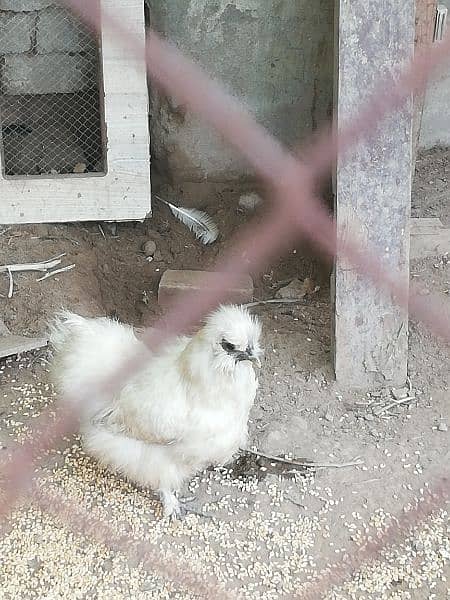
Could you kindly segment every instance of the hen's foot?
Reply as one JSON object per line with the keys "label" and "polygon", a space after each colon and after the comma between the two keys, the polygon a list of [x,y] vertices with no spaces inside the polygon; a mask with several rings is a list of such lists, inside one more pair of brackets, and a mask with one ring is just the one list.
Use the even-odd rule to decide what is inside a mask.
{"label": "hen's foot", "polygon": [[163,516],[166,517],[176,518],[181,516],[181,510],[179,502],[175,494],[172,492],[165,490],[161,490],[159,492],[163,508]]}
{"label": "hen's foot", "polygon": [[163,513],[164,517],[169,517],[173,519],[181,519],[190,514],[194,514],[203,518],[213,518],[209,515],[203,513],[195,502],[195,497],[185,497],[178,500],[175,493],[165,490],[160,490],[160,496],[163,507]]}
{"label": "hen's foot", "polygon": [[213,517],[204,513],[195,501],[197,499],[193,496],[189,497],[180,498],[180,504],[181,516],[186,516],[190,514],[194,514],[203,518],[211,519]]}

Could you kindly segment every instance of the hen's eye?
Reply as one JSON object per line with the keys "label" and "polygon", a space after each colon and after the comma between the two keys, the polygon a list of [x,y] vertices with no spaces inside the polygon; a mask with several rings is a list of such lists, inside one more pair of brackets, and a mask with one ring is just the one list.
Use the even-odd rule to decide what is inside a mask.
{"label": "hen's eye", "polygon": [[223,340],[221,344],[222,348],[228,353],[233,352],[236,350],[236,346],[233,344],[224,340]]}

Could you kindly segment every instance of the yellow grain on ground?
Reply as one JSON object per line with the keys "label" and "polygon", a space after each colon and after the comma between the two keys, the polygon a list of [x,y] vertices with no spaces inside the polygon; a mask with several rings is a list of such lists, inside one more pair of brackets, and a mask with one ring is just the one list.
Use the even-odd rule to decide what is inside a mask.
{"label": "yellow grain on ground", "polygon": [[[347,527],[355,540],[370,526],[375,534],[383,529],[391,518],[381,508],[366,522],[356,519],[351,523],[339,521],[337,509],[341,499],[333,499],[332,490],[322,490],[312,476],[298,478],[289,482],[270,476],[261,481],[251,478],[245,481],[236,480],[224,468],[202,474],[191,482],[186,493],[206,499],[197,509],[206,516],[194,514],[176,522],[161,518],[159,503],[149,491],[141,490],[102,470],[83,453],[78,440],[71,440],[63,450],[53,452],[42,472],[42,485],[61,493],[92,515],[104,519],[119,533],[126,531],[136,539],[146,541],[165,556],[188,563],[194,572],[219,583],[238,598],[260,599],[301,598],[306,585],[318,576],[322,562],[319,549],[333,537],[333,527]],[[101,600],[187,598],[195,597],[175,584],[143,568],[142,564],[70,530],[66,524],[53,519],[38,508],[26,504],[11,516],[8,532],[0,541],[0,600],[97,599]],[[449,521],[447,512],[442,510],[419,528],[402,544],[386,551],[381,558],[364,567],[342,586],[330,592],[328,598],[338,600],[357,598],[403,600],[428,597],[443,598],[450,561]],[[2,368],[3,393],[13,392],[9,412],[3,419],[8,434],[20,442],[30,434],[29,421],[55,400],[51,386],[30,382],[23,383],[8,376],[8,363]],[[291,501],[294,493],[302,496],[326,494],[326,500],[320,510],[307,514]]]}

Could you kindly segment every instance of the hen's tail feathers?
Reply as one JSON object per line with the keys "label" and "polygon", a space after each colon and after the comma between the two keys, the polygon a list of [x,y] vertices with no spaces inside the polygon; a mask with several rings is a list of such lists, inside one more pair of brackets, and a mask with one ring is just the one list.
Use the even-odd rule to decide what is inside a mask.
{"label": "hen's tail feathers", "polygon": [[61,310],[56,313],[54,318],[48,323],[49,337],[51,345],[58,350],[61,348],[76,328],[82,326],[85,321],[85,318],[78,315],[67,310]]}

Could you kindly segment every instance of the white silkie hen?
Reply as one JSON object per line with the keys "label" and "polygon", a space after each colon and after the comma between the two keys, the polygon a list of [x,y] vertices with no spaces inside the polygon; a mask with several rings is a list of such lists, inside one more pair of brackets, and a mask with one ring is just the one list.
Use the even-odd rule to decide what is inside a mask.
{"label": "white silkie hen", "polygon": [[148,365],[134,376],[115,394],[109,397],[95,398],[82,415],[81,430],[84,449],[105,467],[142,486],[150,487],[160,495],[165,515],[180,515],[180,505],[176,495],[182,484],[198,472],[211,465],[227,463],[239,448],[246,446],[248,417],[256,394],[257,382],[252,363],[259,363],[261,328],[259,322],[244,309],[236,306],[223,306],[207,318],[204,327],[193,337],[178,337],[153,355],[136,336],[132,327],[107,318],[88,319],[68,312],[61,313],[51,325],[51,341],[55,349],[53,376],[60,393],[75,397],[80,388],[115,372],[125,357],[140,349],[148,353]]}

